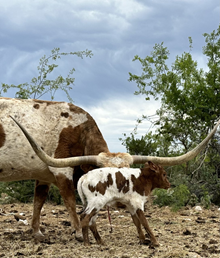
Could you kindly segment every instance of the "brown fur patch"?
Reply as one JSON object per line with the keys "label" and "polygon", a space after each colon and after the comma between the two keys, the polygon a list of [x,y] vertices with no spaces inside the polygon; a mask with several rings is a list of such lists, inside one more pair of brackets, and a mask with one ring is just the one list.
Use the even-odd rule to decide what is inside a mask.
{"label": "brown fur patch", "polygon": [[90,125],[92,124],[86,122],[76,127],[69,126],[63,129],[60,134],[59,139],[58,146],[55,152],[55,158],[64,158],[76,156],[93,155],[97,155],[101,152],[107,150],[105,151],[109,151],[107,145],[100,132],[99,131],[98,127],[94,124]]}
{"label": "brown fur patch", "polygon": [[133,191],[136,191],[138,194],[148,196],[153,189],[158,188],[167,189],[171,186],[166,176],[166,172],[165,171],[161,166],[153,164],[152,162],[148,162],[148,164],[145,164],[145,167],[140,169],[142,171],[141,172],[140,176],[136,178],[134,175],[131,175],[131,179],[133,183]]}
{"label": "brown fur patch", "polygon": [[79,135],[80,133],[80,137],[77,138],[80,140],[83,147],[83,155],[97,155],[101,152],[109,152],[107,144],[103,137],[103,136],[98,127],[95,121],[90,114],[88,114],[85,110],[81,109],[81,108],[69,103],[69,106],[71,113],[78,114],[86,114],[87,119],[88,120],[83,123],[79,125],[77,130],[80,130]]}
{"label": "brown fur patch", "polygon": [[49,185],[46,185],[40,184],[38,180],[36,180],[35,189],[35,193],[37,196],[37,198],[42,199],[46,199],[47,194],[48,194],[49,189]]}
{"label": "brown fur patch", "polygon": [[69,117],[69,113],[67,112],[61,112],[61,116],[67,118]]}
{"label": "brown fur patch", "polygon": [[98,183],[95,187],[90,185],[88,185],[88,187],[91,192],[95,192],[96,191],[103,195],[104,195],[107,188],[108,187],[113,184],[113,180],[111,174],[108,174],[107,179],[107,181],[101,182]]}
{"label": "brown fur patch", "polygon": [[142,176],[144,175],[140,175],[137,179],[134,175],[131,175],[131,180],[133,183],[133,191],[135,191],[142,196],[146,195],[145,194],[145,187],[147,187],[147,183],[146,185],[147,182],[145,181],[146,179]]}
{"label": "brown fur patch", "polygon": [[2,147],[4,145],[6,137],[2,124],[0,124],[0,147]]}
{"label": "brown fur patch", "polygon": [[81,141],[81,137],[80,130],[79,126],[78,126],[74,128],[71,126],[69,126],[65,128],[64,127],[60,134],[58,146],[55,152],[55,158],[66,158],[74,156],[82,156],[83,154],[83,147]]}
{"label": "brown fur patch", "polygon": [[40,105],[38,104],[34,104],[34,106],[32,106],[36,109],[39,109],[40,107]]}
{"label": "brown fur patch", "polygon": [[[72,197],[70,195],[70,191],[73,197],[74,195],[75,197],[75,191],[73,183],[73,181],[69,179],[64,175],[60,173],[56,176],[57,182],[57,187],[59,188],[61,195],[64,199],[71,199]],[[75,203],[75,200],[74,201]]]}
{"label": "brown fur patch", "polygon": [[62,103],[65,103],[63,102],[50,101],[35,99],[33,99],[33,101],[40,104],[44,104],[44,102],[47,106],[50,105]]}
{"label": "brown fur patch", "polygon": [[73,105],[75,104],[69,103],[68,103],[70,111],[75,114],[80,114],[78,113],[87,114],[87,112],[81,108],[77,106]]}
{"label": "brown fur patch", "polygon": [[116,178],[116,184],[119,191],[120,192],[122,191],[123,193],[127,193],[129,190],[130,189],[129,184],[129,180],[126,180],[126,179],[121,172],[118,172],[115,174]]}

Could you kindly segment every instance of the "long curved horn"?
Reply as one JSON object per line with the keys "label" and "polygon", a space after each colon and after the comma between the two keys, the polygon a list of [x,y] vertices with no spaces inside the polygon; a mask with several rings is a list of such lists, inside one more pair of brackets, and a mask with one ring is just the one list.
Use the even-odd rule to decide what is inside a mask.
{"label": "long curved horn", "polygon": [[215,133],[220,123],[220,119],[215,126],[205,139],[198,145],[195,148],[183,155],[175,157],[164,157],[148,156],[144,156],[132,155],[134,165],[135,164],[142,164],[148,161],[151,161],[157,164],[159,164],[165,166],[169,166],[178,165],[187,162],[191,160],[199,154],[205,147],[208,143],[209,141]]}
{"label": "long curved horn", "polygon": [[[49,156],[45,153],[28,133],[24,127],[20,124],[12,117],[11,117],[21,129],[27,138],[38,157],[48,165],[54,167],[62,167],[75,166],[85,164],[92,164],[100,166],[99,156],[91,156],[73,157],[60,159],[56,159]],[[215,126],[206,138],[198,145],[192,150],[183,155],[176,157],[164,157],[148,156],[144,156],[132,155],[133,160],[133,164],[142,164],[148,162],[146,161],[151,161],[158,164],[165,166],[169,166],[178,165],[186,162],[191,160],[199,154],[203,148],[207,145],[209,141],[215,133],[219,124],[220,124],[220,119]]]}
{"label": "long curved horn", "polygon": [[67,158],[63,158],[59,159],[53,158],[46,154],[41,148],[29,134],[25,128],[11,116],[10,116],[21,129],[31,145],[33,149],[39,158],[48,165],[54,167],[61,167],[76,166],[84,164],[90,164],[97,165],[97,155],[95,156],[84,156]]}

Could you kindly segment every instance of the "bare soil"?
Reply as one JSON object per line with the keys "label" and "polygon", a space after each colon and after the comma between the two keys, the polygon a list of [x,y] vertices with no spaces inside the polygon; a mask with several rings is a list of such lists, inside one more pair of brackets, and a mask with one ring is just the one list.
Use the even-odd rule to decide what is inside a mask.
{"label": "bare soil", "polygon": [[[83,243],[76,241],[74,235],[71,235],[71,231],[68,214],[64,206],[56,206],[49,204],[45,205],[41,215],[41,227],[46,239],[42,242],[36,242],[32,236],[30,226],[32,214],[32,204],[14,204],[1,205],[0,216],[0,257],[41,257],[45,258],[50,257],[62,258],[73,257],[118,257],[122,258],[137,257],[159,257],[163,258],[174,257],[188,257],[192,258],[207,257],[220,257],[220,210],[215,206],[208,210],[197,211],[193,208],[187,207],[179,211],[174,213],[167,207],[160,208],[150,203],[146,204],[146,210],[145,214],[154,233],[160,243],[160,247],[153,249],[147,245],[140,245],[138,239],[136,230],[129,213],[122,209],[116,210],[111,209],[111,217],[114,231],[110,234],[110,227],[106,210],[101,211],[97,220],[97,225],[102,237],[105,242],[104,246],[98,246],[90,234],[91,247],[84,247]],[[16,216],[22,214],[24,222]]]}

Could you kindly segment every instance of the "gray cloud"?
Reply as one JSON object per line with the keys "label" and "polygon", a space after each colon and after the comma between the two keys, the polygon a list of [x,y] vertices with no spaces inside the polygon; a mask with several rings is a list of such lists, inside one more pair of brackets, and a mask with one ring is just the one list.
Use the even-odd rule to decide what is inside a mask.
{"label": "gray cloud", "polygon": [[[202,54],[202,47],[205,43],[202,34],[218,28],[220,5],[218,0],[151,0],[147,1],[141,0],[96,0],[92,1],[84,0],[77,1],[65,0],[61,1],[51,0],[44,1],[40,0],[31,1],[25,0],[11,0],[9,1],[0,1],[0,67],[1,82],[18,84],[30,81],[32,77],[37,76],[37,67],[40,59],[44,54],[49,55],[51,50],[55,47],[60,47],[63,52],[75,51],[89,49],[93,51],[94,56],[90,58],[64,57],[59,61],[59,68],[55,75],[62,74],[67,74],[72,67],[76,67],[75,78],[75,85],[71,93],[76,105],[82,106],[96,119],[112,151],[120,151],[124,150],[118,139],[124,132],[129,133],[134,128],[135,120],[143,114],[153,113],[160,103],[146,102],[143,96],[134,96],[133,94],[136,89],[136,84],[128,82],[128,72],[140,74],[141,70],[139,64],[131,61],[136,54],[142,57],[149,55],[155,43],[164,43],[170,51],[170,63],[174,61],[175,55],[181,55],[184,51],[188,51],[188,37],[191,36],[193,40],[193,55],[198,61],[201,66],[205,68],[206,61]],[[67,100],[63,92],[56,95],[56,100]],[[149,125],[145,124],[139,133],[145,133]],[[11,98],[15,92],[11,91],[7,96]]]}

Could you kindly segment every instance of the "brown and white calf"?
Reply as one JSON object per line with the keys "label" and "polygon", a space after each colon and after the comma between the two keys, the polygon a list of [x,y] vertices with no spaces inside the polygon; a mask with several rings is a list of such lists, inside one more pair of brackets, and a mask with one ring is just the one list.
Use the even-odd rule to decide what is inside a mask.
{"label": "brown and white calf", "polygon": [[150,192],[155,188],[169,189],[170,185],[165,171],[162,167],[151,162],[146,163],[144,168],[139,169],[129,168],[116,168],[110,167],[95,169],[82,176],[79,180],[77,186],[77,190],[84,205],[84,209],[80,217],[84,242],[85,245],[89,245],[88,230],[90,228],[98,244],[103,244],[102,240],[96,228],[96,218],[98,213],[105,205],[110,206],[114,206],[119,202],[125,205],[131,216],[139,234],[140,242],[145,242],[145,236],[141,228],[141,224],[144,227],[150,239],[152,246],[157,246],[159,245],[154,235],[149,226],[146,218],[144,214],[144,205]]}

